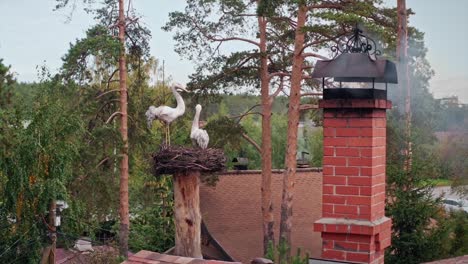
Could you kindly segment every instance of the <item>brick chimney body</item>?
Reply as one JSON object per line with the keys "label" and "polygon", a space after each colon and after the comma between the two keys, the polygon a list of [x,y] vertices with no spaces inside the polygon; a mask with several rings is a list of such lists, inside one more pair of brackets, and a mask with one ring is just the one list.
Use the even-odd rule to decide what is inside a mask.
{"label": "brick chimney body", "polygon": [[386,140],[386,109],[391,108],[391,102],[384,99],[324,99],[319,103],[324,113],[323,172],[322,218],[314,223],[314,230],[321,233],[323,243],[321,257],[327,259],[358,263],[384,263],[384,249],[390,245],[391,229],[391,220],[385,216]]}

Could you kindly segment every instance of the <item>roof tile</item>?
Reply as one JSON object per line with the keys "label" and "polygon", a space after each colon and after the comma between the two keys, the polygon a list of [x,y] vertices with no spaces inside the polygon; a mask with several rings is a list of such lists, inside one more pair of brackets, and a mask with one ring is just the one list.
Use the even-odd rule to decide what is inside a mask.
{"label": "roof tile", "polygon": [[[261,171],[239,171],[238,173],[230,172],[219,176],[219,180],[215,187],[200,185],[200,202],[202,217],[210,234],[214,237],[230,256],[243,263],[249,263],[254,258],[263,256],[263,241],[261,203]],[[313,223],[321,217],[322,182],[322,173],[315,168],[297,170],[294,200],[294,211],[292,237],[294,253],[299,247],[303,253],[308,252],[311,257],[319,257],[321,252],[321,241],[320,232],[313,232]],[[283,171],[274,170],[272,177],[272,191],[275,219],[275,235],[279,234],[279,229]]]}
{"label": "roof tile", "polygon": [[213,264],[225,264],[223,263],[237,264],[234,262],[228,262],[208,260],[199,259],[184,257],[169,255],[165,254],[161,254],[154,252],[143,250],[129,257],[126,261],[122,262],[122,264],[208,264],[206,263]]}

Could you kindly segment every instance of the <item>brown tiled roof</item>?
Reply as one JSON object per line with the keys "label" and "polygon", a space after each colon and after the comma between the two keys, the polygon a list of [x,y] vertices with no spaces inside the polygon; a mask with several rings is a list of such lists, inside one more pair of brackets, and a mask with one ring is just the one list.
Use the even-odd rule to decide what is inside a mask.
{"label": "brown tiled roof", "polygon": [[453,258],[448,259],[440,260],[435,261],[426,263],[424,264],[468,264],[468,255],[464,255],[464,256]]}
{"label": "brown tiled roof", "polygon": [[233,264],[236,262],[229,262],[209,260],[196,259],[192,258],[176,256],[156,253],[154,252],[142,250],[135,254],[129,257],[129,259],[120,264],[225,264],[230,263],[228,264]]}
{"label": "brown tiled roof", "polygon": [[[259,171],[250,171],[241,173],[232,172],[219,176],[219,182],[213,187],[202,185],[200,189],[200,202],[202,217],[210,233],[231,257],[243,263],[250,263],[251,259],[263,256],[263,246],[261,204],[261,195],[260,191],[261,175]],[[320,233],[313,232],[313,223],[320,218],[321,213],[322,173],[316,169],[298,169],[296,177],[295,193],[293,203],[293,228],[292,235],[293,253],[298,247],[303,252],[308,252],[311,257],[320,257],[321,245]],[[279,235],[280,208],[282,189],[282,171],[274,171],[272,179],[272,188],[275,217],[275,237]]]}

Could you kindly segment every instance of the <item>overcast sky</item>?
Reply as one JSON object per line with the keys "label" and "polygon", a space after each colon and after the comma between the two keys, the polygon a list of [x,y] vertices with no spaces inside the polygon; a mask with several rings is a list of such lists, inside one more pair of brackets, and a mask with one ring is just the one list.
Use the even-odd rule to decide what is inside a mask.
{"label": "overcast sky", "polygon": [[[77,8],[70,22],[66,23],[69,12],[64,11],[54,12],[55,0],[0,0],[0,58],[4,58],[4,63],[11,65],[19,81],[37,81],[37,75],[36,66],[46,65],[53,73],[61,66],[61,58],[69,48],[69,43],[84,36],[86,30],[93,22],[89,15]],[[407,6],[415,11],[416,15],[410,17],[410,24],[425,32],[425,42],[428,49],[428,59],[436,73],[431,83],[431,90],[437,99],[444,96],[458,95],[464,103],[468,103],[468,26],[468,0],[407,0]],[[174,44],[171,33],[167,33],[161,30],[161,26],[166,22],[170,11],[180,10],[184,8],[184,0],[133,0],[134,6],[139,13],[143,15],[143,19],[147,26],[152,31],[151,54],[158,59],[165,60],[167,74],[172,75],[174,79],[180,82],[186,82],[193,68],[191,63],[180,58],[173,50]],[[396,5],[396,0],[384,0],[389,5]]]}

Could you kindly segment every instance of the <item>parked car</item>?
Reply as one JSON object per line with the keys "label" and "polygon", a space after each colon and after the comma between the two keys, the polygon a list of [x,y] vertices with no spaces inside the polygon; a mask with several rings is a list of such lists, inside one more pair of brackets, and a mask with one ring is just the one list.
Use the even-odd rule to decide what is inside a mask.
{"label": "parked car", "polygon": [[468,213],[468,203],[465,201],[457,199],[453,199],[447,198],[442,200],[442,203],[444,207],[447,212],[454,211],[463,211],[466,213]]}

